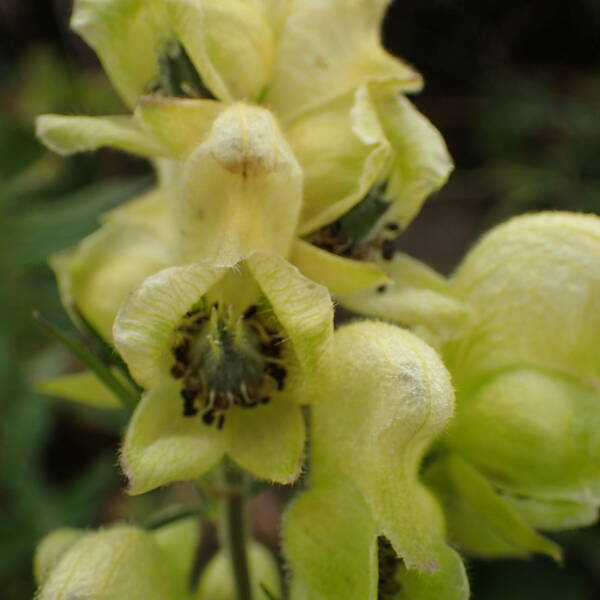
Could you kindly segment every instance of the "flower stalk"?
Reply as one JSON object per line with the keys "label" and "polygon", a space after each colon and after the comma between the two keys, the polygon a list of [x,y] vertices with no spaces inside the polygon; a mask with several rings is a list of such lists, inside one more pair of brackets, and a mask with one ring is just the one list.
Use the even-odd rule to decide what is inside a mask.
{"label": "flower stalk", "polygon": [[220,466],[222,487],[220,491],[221,501],[219,524],[220,541],[230,563],[233,576],[236,594],[236,600],[252,600],[252,587],[247,552],[249,533],[249,528],[247,507],[246,476],[244,472],[230,461],[225,459]]}

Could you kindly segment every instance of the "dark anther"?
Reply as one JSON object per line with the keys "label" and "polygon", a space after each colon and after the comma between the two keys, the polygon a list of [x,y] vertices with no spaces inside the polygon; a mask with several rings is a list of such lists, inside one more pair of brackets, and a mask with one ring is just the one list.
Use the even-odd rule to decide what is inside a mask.
{"label": "dark anther", "polygon": [[392,240],[387,240],[383,242],[382,251],[382,255],[385,261],[390,261],[393,257],[395,252],[395,248],[394,244]]}
{"label": "dark anther", "polygon": [[183,387],[180,394],[184,401],[183,416],[188,417],[195,416],[198,412],[194,405],[194,403],[196,396],[196,392]]}
{"label": "dark anther", "polygon": [[381,294],[386,292],[387,291],[387,287],[384,283],[384,285],[381,285],[376,288],[377,293]]}
{"label": "dark anther", "polygon": [[179,379],[183,377],[186,371],[186,366],[179,362],[176,362],[172,367],[170,373],[171,371],[171,375],[176,379]]}
{"label": "dark anther", "polygon": [[287,375],[287,370],[283,366],[276,364],[271,363],[267,367],[267,373],[276,381],[278,390],[284,390],[284,385],[285,379]]}
{"label": "dark anther", "polygon": [[210,410],[209,410],[202,414],[202,420],[204,424],[209,426],[210,425],[214,422],[215,416],[214,411]]}
{"label": "dark anther", "polygon": [[202,311],[199,309],[194,309],[189,311],[185,314],[186,319],[194,316],[200,313]]}
{"label": "dark anther", "polygon": [[220,414],[218,418],[217,427],[220,431],[223,428],[225,420],[225,416],[224,414]]}
{"label": "dark anther", "polygon": [[204,315],[198,317],[194,320],[194,324],[197,326],[200,325],[209,319]]}
{"label": "dark anther", "polygon": [[385,225],[386,229],[390,231],[395,232],[399,231],[400,228],[398,224],[394,222],[390,222]]}
{"label": "dark anther", "polygon": [[261,352],[266,356],[273,358],[280,358],[282,351],[282,347],[281,345],[283,340],[279,337],[275,337],[266,344],[261,344]]}
{"label": "dark anther", "polygon": [[270,401],[270,397],[266,396],[260,399],[260,402],[263,404],[268,404]]}
{"label": "dark anther", "polygon": [[249,319],[256,315],[258,309],[257,305],[252,305],[243,313],[243,317],[241,317],[245,320]]}
{"label": "dark anther", "polygon": [[185,339],[183,342],[174,348],[174,355],[177,360],[185,364],[187,364],[189,357],[188,358],[189,350],[189,340]]}

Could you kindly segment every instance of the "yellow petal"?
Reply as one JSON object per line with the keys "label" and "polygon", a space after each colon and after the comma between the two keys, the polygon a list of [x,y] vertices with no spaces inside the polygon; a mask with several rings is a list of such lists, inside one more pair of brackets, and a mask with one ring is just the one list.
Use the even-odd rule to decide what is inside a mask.
{"label": "yellow petal", "polygon": [[214,100],[200,99],[186,99],[170,97],[149,96],[144,97],[136,109],[136,114],[152,132],[153,135],[175,155],[183,158],[204,141],[211,129],[214,121],[226,106]]}
{"label": "yellow petal", "polygon": [[175,588],[164,563],[164,558],[156,544],[149,534],[133,527],[123,525],[83,536],[63,554],[36,596],[43,600],[61,600],[65,598],[93,598],[97,600],[111,600],[117,598],[127,598],[131,600],[162,600],[175,597]]}
{"label": "yellow petal", "polygon": [[217,98],[224,101],[241,100],[255,101],[270,78],[272,57],[272,32],[262,10],[245,0],[205,0],[198,2],[191,0],[168,0],[171,21],[175,32],[185,47],[192,61],[201,75],[203,80]]}
{"label": "yellow petal", "polygon": [[151,389],[168,370],[172,358],[171,351],[172,337],[177,326],[187,311],[223,277],[226,269],[196,263],[187,266],[167,268],[145,279],[140,286],[133,291],[122,305],[116,318],[113,330],[114,343],[138,383],[147,389]]}
{"label": "yellow petal", "polygon": [[271,250],[285,256],[289,251],[295,230],[302,199],[302,172],[271,114],[263,109],[243,104],[234,104],[224,111],[214,123],[209,138],[193,152],[185,163],[175,207],[185,259],[192,261],[209,259],[217,264],[233,264],[252,250]]}
{"label": "yellow petal", "polygon": [[311,281],[299,273],[298,269],[277,255],[256,252],[249,256],[246,263],[266,299],[273,309],[274,315],[284,329],[299,362],[303,377],[308,377],[319,365],[330,349],[333,333],[333,305],[327,289]]}
{"label": "yellow petal", "polygon": [[397,222],[404,227],[408,225],[416,215],[429,195],[441,187],[447,180],[453,168],[453,163],[441,134],[424,115],[420,113],[396,86],[388,84],[371,84],[370,90],[384,133],[394,152],[386,193],[391,202],[391,206],[384,219],[387,222]]}
{"label": "yellow petal", "polygon": [[449,377],[440,359],[430,347],[410,333],[394,326],[375,322],[361,322],[342,327],[335,334],[329,382],[322,390],[324,396],[314,408],[313,458],[312,465],[315,484],[330,478],[335,470],[342,472],[358,486],[382,532],[408,567],[431,573],[437,568],[437,545],[440,533],[439,508],[417,478],[423,454],[433,439],[447,423],[453,412],[453,393]]}
{"label": "yellow petal", "polygon": [[156,28],[157,23],[149,18],[147,2],[143,0],[75,0],[70,26],[81,35],[97,53],[108,75],[126,103],[131,107],[135,106],[140,97],[147,89],[149,84],[158,77],[158,65],[156,59],[156,46],[163,33]]}
{"label": "yellow petal", "polygon": [[292,483],[299,476],[304,456],[305,429],[301,410],[289,394],[282,392],[273,395],[269,404],[252,409],[234,408],[228,411],[224,430],[227,440],[227,452],[238,465],[260,478],[284,484]]}
{"label": "yellow petal", "polygon": [[121,463],[123,470],[129,481],[128,493],[135,495],[140,494],[175,481],[196,479],[216,464],[222,458],[225,448],[223,433],[215,428],[205,425],[200,418],[183,417],[182,402],[179,392],[181,383],[165,378],[165,380],[146,393],[136,409],[128,427],[121,454]]}
{"label": "yellow petal", "polygon": [[120,305],[128,294],[146,277],[172,264],[173,260],[169,247],[151,231],[146,230],[137,224],[129,223],[124,220],[114,219],[80,242],[76,248],[58,253],[51,257],[50,263],[57,276],[61,298],[64,305],[69,311],[76,307],[94,326],[107,341],[111,341],[113,323]]}
{"label": "yellow petal", "polygon": [[356,93],[349,93],[339,99],[305,115],[286,129],[286,136],[303,170],[305,183],[299,235],[304,235],[334,221],[363,199],[369,191],[382,178],[391,158],[391,151],[379,124],[378,116],[365,88],[361,87]]}
{"label": "yellow petal", "polygon": [[447,280],[423,263],[405,254],[397,253],[388,261],[381,259],[377,260],[377,266],[390,277],[388,281],[355,293],[338,295],[338,299],[342,305],[357,313],[386,320],[414,328],[417,333],[431,344],[437,346],[456,335],[467,322],[468,314],[467,305],[452,288]]}
{"label": "yellow petal", "polygon": [[600,281],[600,218],[592,215],[557,212],[518,217],[492,230],[473,249],[456,272],[454,284],[473,306],[476,314],[470,329],[448,355],[457,378],[467,386],[470,380],[512,365],[527,365],[560,372],[600,389],[600,353],[596,350],[600,345]]}
{"label": "yellow petal", "polygon": [[171,153],[168,148],[162,144],[147,132],[131,117],[123,116],[89,117],[81,116],[43,115],[36,120],[36,134],[47,147],[60,154],[65,155],[79,152],[95,150],[104,146],[112,146],[124,151],[145,156],[167,156]]}
{"label": "yellow petal", "polygon": [[291,261],[297,266],[304,275],[316,282],[327,287],[334,296],[340,296],[352,294],[390,282],[389,276],[374,263],[349,259],[334,254],[321,249],[300,239],[296,239],[292,249]]}
{"label": "yellow petal", "polygon": [[391,56],[383,48],[379,39],[379,30],[387,2],[366,2],[362,0],[293,0],[289,3],[288,16],[281,32],[272,81],[266,100],[286,121],[307,110],[336,98],[369,80],[393,80],[404,90],[419,90],[422,84],[420,75],[401,60]]}

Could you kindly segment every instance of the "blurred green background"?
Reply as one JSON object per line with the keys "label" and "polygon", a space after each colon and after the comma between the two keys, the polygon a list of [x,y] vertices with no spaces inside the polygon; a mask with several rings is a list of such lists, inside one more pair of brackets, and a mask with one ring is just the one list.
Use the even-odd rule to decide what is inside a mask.
{"label": "blurred green background", "polygon": [[[31,388],[32,380],[74,368],[73,358],[46,338],[31,321],[30,312],[37,307],[52,321],[68,328],[46,260],[48,254],[72,245],[95,228],[98,215],[151,186],[152,172],[144,162],[110,150],[64,159],[46,152],[33,137],[33,117],[42,112],[98,114],[125,112],[86,46],[67,29],[70,0],[1,0],[0,11],[0,353],[0,595],[7,600],[32,598],[31,557],[36,540],[58,526],[93,526],[118,518],[144,518],[160,501],[162,491],[133,501],[124,497],[115,457],[124,416],[83,408],[35,394]],[[549,208],[600,212],[600,3],[594,0],[557,4],[509,1],[397,0],[385,21],[385,45],[419,68],[428,82],[425,91],[413,100],[443,133],[458,167],[447,186],[431,200],[399,242],[400,247],[448,273],[480,232],[513,214]],[[468,562],[474,600],[592,600],[600,597],[600,528],[596,527],[557,536],[566,549],[566,560],[562,568],[543,558],[530,561]],[[274,499],[259,504],[256,524],[265,540],[274,543],[277,527],[268,520],[278,508]],[[187,490],[168,492],[187,500]]]}

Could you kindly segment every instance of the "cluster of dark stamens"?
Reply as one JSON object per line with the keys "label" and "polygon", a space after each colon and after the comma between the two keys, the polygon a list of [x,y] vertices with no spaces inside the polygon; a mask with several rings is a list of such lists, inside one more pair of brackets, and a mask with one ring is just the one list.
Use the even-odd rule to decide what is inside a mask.
{"label": "cluster of dark stamens", "polygon": [[284,390],[287,371],[282,359],[284,348],[284,339],[260,318],[258,307],[254,305],[247,309],[244,314],[234,318],[227,309],[221,311],[216,303],[209,309],[194,309],[187,313],[175,333],[175,343],[173,347],[174,362],[171,369],[172,377],[182,380],[181,396],[183,400],[183,416],[190,417],[201,414],[202,421],[207,425],[215,424],[220,430],[224,425],[226,412],[233,406],[248,409],[270,402],[272,392]]}
{"label": "cluster of dark stamens", "polygon": [[395,247],[393,239],[400,232],[400,226],[394,222],[388,222],[383,226],[383,230],[379,231],[379,220],[389,207],[389,203],[385,198],[385,183],[376,186],[352,209],[337,220],[323,227],[309,236],[308,241],[325,250],[341,256],[359,260],[371,260],[376,254],[381,254],[385,260],[390,260],[395,252]]}
{"label": "cluster of dark stamens", "polygon": [[377,537],[378,549],[378,600],[394,600],[402,589],[397,578],[397,571],[401,562],[389,541],[383,536]]}

